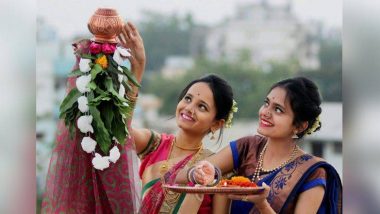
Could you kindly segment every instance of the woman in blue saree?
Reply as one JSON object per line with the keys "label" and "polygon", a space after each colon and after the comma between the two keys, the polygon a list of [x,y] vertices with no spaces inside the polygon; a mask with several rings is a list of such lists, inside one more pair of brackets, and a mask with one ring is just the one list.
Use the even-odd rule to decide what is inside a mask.
{"label": "woman in blue saree", "polygon": [[280,81],[272,86],[259,112],[259,126],[257,131],[260,135],[249,136],[233,141],[225,148],[216,154],[199,163],[195,170],[190,170],[190,177],[194,177],[198,184],[206,184],[206,180],[214,176],[214,166],[220,168],[223,173],[234,169],[237,175],[247,177],[261,186],[266,187],[262,193],[254,195],[227,195],[232,200],[229,211],[231,213],[342,213],[342,185],[338,174],[332,166],[322,159],[306,153],[299,148],[297,144],[303,136],[318,131],[321,127],[319,116],[322,110],[320,107],[321,101],[317,86],[311,80],[301,77]]}

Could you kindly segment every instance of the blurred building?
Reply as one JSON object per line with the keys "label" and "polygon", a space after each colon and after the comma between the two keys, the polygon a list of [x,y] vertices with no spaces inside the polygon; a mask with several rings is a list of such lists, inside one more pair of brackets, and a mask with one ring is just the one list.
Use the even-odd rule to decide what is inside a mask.
{"label": "blurred building", "polygon": [[[302,24],[292,12],[291,0],[284,1],[286,3],[273,5],[264,0],[239,6],[234,17],[218,26],[210,28],[205,39],[205,55],[212,60],[222,60],[235,61],[242,57],[249,58],[251,63],[264,66],[272,61],[277,61],[298,60],[301,67],[308,69],[318,69],[320,65],[318,56],[319,50],[319,44],[317,37],[320,27],[317,23]],[[203,52],[198,50],[191,51],[196,53]]]}
{"label": "blurred building", "polygon": [[161,71],[162,74],[164,78],[176,78],[176,77],[184,75],[187,71],[188,70],[193,67],[194,63],[194,59],[188,56],[169,56],[167,57],[166,57],[164,65]]}
{"label": "blurred building", "polygon": [[321,129],[315,133],[309,136],[306,136],[304,140],[308,142],[302,144],[304,150],[317,156],[324,158],[336,168],[342,178],[343,162],[342,146],[343,134],[342,132],[343,128],[343,120],[342,103],[334,102],[330,102],[328,103],[324,103],[321,105],[322,111],[320,118],[322,125]]}
{"label": "blurred building", "polygon": [[55,30],[47,24],[45,23],[43,19],[37,19],[37,26],[38,30],[37,33],[37,43],[38,47],[36,51],[36,105],[36,112],[37,118],[52,114],[54,105],[55,95],[54,84],[55,86],[54,75],[54,64],[51,62],[58,56],[58,51],[57,38]]}

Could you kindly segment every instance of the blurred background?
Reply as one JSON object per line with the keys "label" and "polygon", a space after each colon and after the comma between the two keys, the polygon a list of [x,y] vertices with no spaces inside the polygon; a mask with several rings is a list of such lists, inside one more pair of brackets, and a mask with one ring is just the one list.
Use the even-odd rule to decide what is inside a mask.
{"label": "blurred background", "polygon": [[54,144],[60,104],[65,95],[67,76],[75,62],[71,44],[81,39],[92,37],[87,28],[87,21],[98,7],[115,7],[123,18],[136,24],[144,40],[147,57],[147,65],[133,121],[135,126],[151,128],[160,132],[175,133],[177,128],[174,120],[170,118],[174,115],[178,93],[192,80],[208,73],[215,73],[227,79],[233,88],[239,111],[235,114],[232,128],[225,130],[221,144],[205,139],[206,146],[215,151],[225,147],[231,140],[256,133],[258,110],[271,85],[282,79],[300,75],[308,77],[317,83],[323,98],[321,121],[323,125],[321,130],[313,135],[305,138],[301,146],[306,151],[324,158],[334,166],[343,177],[342,156],[343,129],[342,120],[342,0],[237,0],[179,1],[172,0],[108,1],[95,0],[90,3],[73,0],[58,1],[37,0],[36,30],[36,162],[37,208],[38,212],[44,187],[51,153]]}

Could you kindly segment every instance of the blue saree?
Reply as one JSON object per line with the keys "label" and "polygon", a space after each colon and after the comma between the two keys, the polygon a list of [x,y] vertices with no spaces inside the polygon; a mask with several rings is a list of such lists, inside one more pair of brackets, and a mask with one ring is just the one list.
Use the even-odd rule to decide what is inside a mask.
{"label": "blue saree", "polygon": [[[276,213],[294,213],[295,206],[300,193],[317,186],[323,186],[325,189],[325,195],[317,213],[342,213],[342,185],[339,176],[334,167],[329,164],[322,159],[305,153],[283,167],[267,175],[256,183],[260,186],[264,182],[269,185],[271,189],[267,200]],[[251,178],[253,177],[253,172],[257,163],[258,155],[266,141],[266,138],[257,135],[239,139],[230,143],[234,162],[234,167],[238,174],[244,176]],[[232,201],[230,211],[230,213],[259,213],[253,203],[241,201]]]}

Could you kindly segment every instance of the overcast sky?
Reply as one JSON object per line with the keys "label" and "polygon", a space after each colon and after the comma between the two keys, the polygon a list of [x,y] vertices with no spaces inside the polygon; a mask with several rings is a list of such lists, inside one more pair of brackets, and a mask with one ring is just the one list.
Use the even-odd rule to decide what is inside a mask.
{"label": "overcast sky", "polygon": [[[215,24],[234,14],[236,6],[248,2],[254,2],[260,0],[90,0],[37,0],[37,15],[45,18],[47,23],[57,28],[60,36],[65,37],[71,37],[73,34],[81,32],[88,32],[87,27],[87,23],[90,17],[98,7],[109,7],[116,8],[121,16],[133,21],[138,21],[142,16],[142,10],[145,9],[153,10],[169,14],[176,13],[181,15],[191,11],[196,22],[208,24]],[[313,20],[320,20],[327,26],[342,27],[342,0],[292,0],[293,4],[293,9],[295,13],[302,21]],[[267,0],[273,4],[282,4],[285,0]]]}

